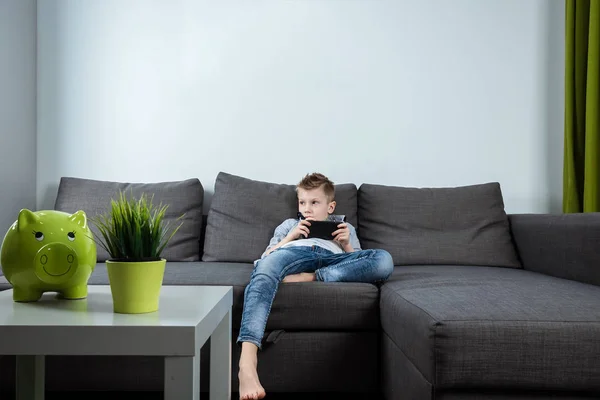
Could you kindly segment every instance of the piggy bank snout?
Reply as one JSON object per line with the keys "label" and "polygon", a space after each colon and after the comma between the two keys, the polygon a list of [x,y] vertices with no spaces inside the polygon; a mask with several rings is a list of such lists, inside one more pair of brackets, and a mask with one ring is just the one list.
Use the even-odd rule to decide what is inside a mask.
{"label": "piggy bank snout", "polygon": [[37,253],[35,259],[35,271],[39,279],[47,283],[58,283],[69,279],[76,271],[78,264],[78,259],[77,254],[70,246],[60,243],[50,243],[40,248]]}
{"label": "piggy bank snout", "polygon": [[38,252],[39,261],[44,265],[48,264],[55,261],[58,262],[62,261],[63,262],[71,263],[75,262],[76,254],[74,250],[68,246],[60,243],[51,243],[40,248]]}

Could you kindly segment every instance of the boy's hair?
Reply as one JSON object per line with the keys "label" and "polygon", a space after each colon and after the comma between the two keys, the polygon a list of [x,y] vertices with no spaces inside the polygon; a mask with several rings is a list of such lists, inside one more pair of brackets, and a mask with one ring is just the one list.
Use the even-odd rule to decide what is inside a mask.
{"label": "boy's hair", "polygon": [[335,188],[333,182],[324,175],[320,173],[312,173],[306,175],[298,184],[296,190],[299,188],[306,190],[310,190],[322,187],[324,192],[327,197],[329,202],[333,201],[335,197]]}

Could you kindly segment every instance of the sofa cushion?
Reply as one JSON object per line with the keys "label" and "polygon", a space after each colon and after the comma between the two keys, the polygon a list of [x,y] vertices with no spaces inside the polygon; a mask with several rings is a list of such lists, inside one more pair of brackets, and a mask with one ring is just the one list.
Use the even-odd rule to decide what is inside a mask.
{"label": "sofa cushion", "polygon": [[548,276],[520,269],[462,266],[398,266],[389,281],[381,288],[381,322],[383,330],[428,381],[440,388],[506,388],[600,390],[600,325],[600,287]]}
{"label": "sofa cushion", "polygon": [[[379,400],[379,332],[371,331],[361,331],[347,332],[332,329],[325,331],[303,331],[278,334],[276,342],[263,346],[259,355],[258,372],[261,384],[270,391],[266,398],[293,400],[301,399],[356,400]],[[232,351],[233,368],[232,373],[232,387],[235,392],[239,386],[238,373],[238,362],[242,346],[233,346]],[[209,370],[209,365],[204,363],[199,370]],[[234,330],[232,338],[237,338],[238,332]]]}
{"label": "sofa cushion", "polygon": [[512,240],[507,216],[505,212],[501,190],[498,182],[451,188],[411,188],[366,184],[361,185],[358,191],[359,219],[359,233],[363,248],[383,248],[392,254],[395,265],[446,264],[496,266],[520,268],[520,264]]}
{"label": "sofa cushion", "polygon": [[[281,284],[272,307],[266,330],[375,330],[379,329],[379,290],[375,285],[364,283],[337,283],[312,282],[308,283],[291,283]],[[245,288],[249,281],[253,265],[245,263],[187,262],[167,262],[163,285],[218,285],[233,286],[233,303],[232,326],[237,330],[240,326]],[[89,281],[90,285],[109,284],[105,263],[98,263]]]}
{"label": "sofa cushion", "polygon": [[[279,184],[258,181],[220,172],[217,177],[213,196],[209,212],[204,244],[203,261],[240,262],[252,262],[260,257],[268,245],[276,227],[288,218],[296,218],[298,209],[295,185]],[[356,227],[357,213],[357,187],[353,184],[335,185],[337,206],[334,214],[346,214],[347,221]]]}
{"label": "sofa cushion", "polygon": [[[66,177],[62,177],[60,183],[54,209],[71,213],[79,210],[84,210],[89,218],[105,213],[110,209],[111,199],[117,199],[120,190],[128,195],[132,193],[137,197],[144,193],[153,197],[153,203],[157,205],[161,204],[168,205],[164,220],[173,228],[183,221],[183,224],[164,250],[161,256],[170,261],[196,261],[200,259],[199,243],[202,226],[202,213],[204,190],[198,178],[181,181],[154,183],[123,183]],[[97,259],[100,263],[110,257],[102,246],[97,245]],[[99,232],[95,225],[90,222],[91,230],[95,237],[99,238]],[[176,220],[184,214],[184,219]]]}

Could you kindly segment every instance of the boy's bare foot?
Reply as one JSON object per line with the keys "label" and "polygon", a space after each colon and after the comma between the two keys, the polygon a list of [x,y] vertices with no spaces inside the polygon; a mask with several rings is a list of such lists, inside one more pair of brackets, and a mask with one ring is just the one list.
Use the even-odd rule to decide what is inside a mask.
{"label": "boy's bare foot", "polygon": [[239,364],[239,372],[238,376],[239,380],[239,390],[240,400],[253,400],[262,399],[266,396],[266,392],[260,383],[257,372],[257,355],[258,347],[252,343],[246,342],[242,342],[242,349]]}
{"label": "boy's bare foot", "polygon": [[255,367],[251,365],[240,365],[239,373],[238,376],[240,385],[239,388],[240,400],[253,400],[262,399],[266,396],[266,392],[260,383],[257,372]]}
{"label": "boy's bare foot", "polygon": [[316,278],[315,273],[301,273],[297,274],[294,274],[284,277],[283,281],[284,283],[295,282],[305,282],[316,281]]}

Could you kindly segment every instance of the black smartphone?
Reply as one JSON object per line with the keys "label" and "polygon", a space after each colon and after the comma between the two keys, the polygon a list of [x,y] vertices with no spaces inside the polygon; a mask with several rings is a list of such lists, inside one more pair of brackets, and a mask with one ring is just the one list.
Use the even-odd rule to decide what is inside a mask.
{"label": "black smartphone", "polygon": [[[309,230],[309,234],[307,238],[317,238],[329,240],[333,240],[333,235],[331,234],[339,228],[337,226],[342,222],[328,221],[317,221],[311,220],[310,223],[311,224],[308,228]],[[298,212],[297,215],[300,220],[305,219],[302,213]]]}
{"label": "black smartphone", "polygon": [[310,221],[311,225],[309,227],[309,233],[308,238],[317,238],[329,240],[333,240],[334,238],[332,234],[334,232],[339,228],[336,226],[340,223],[332,221]]}

